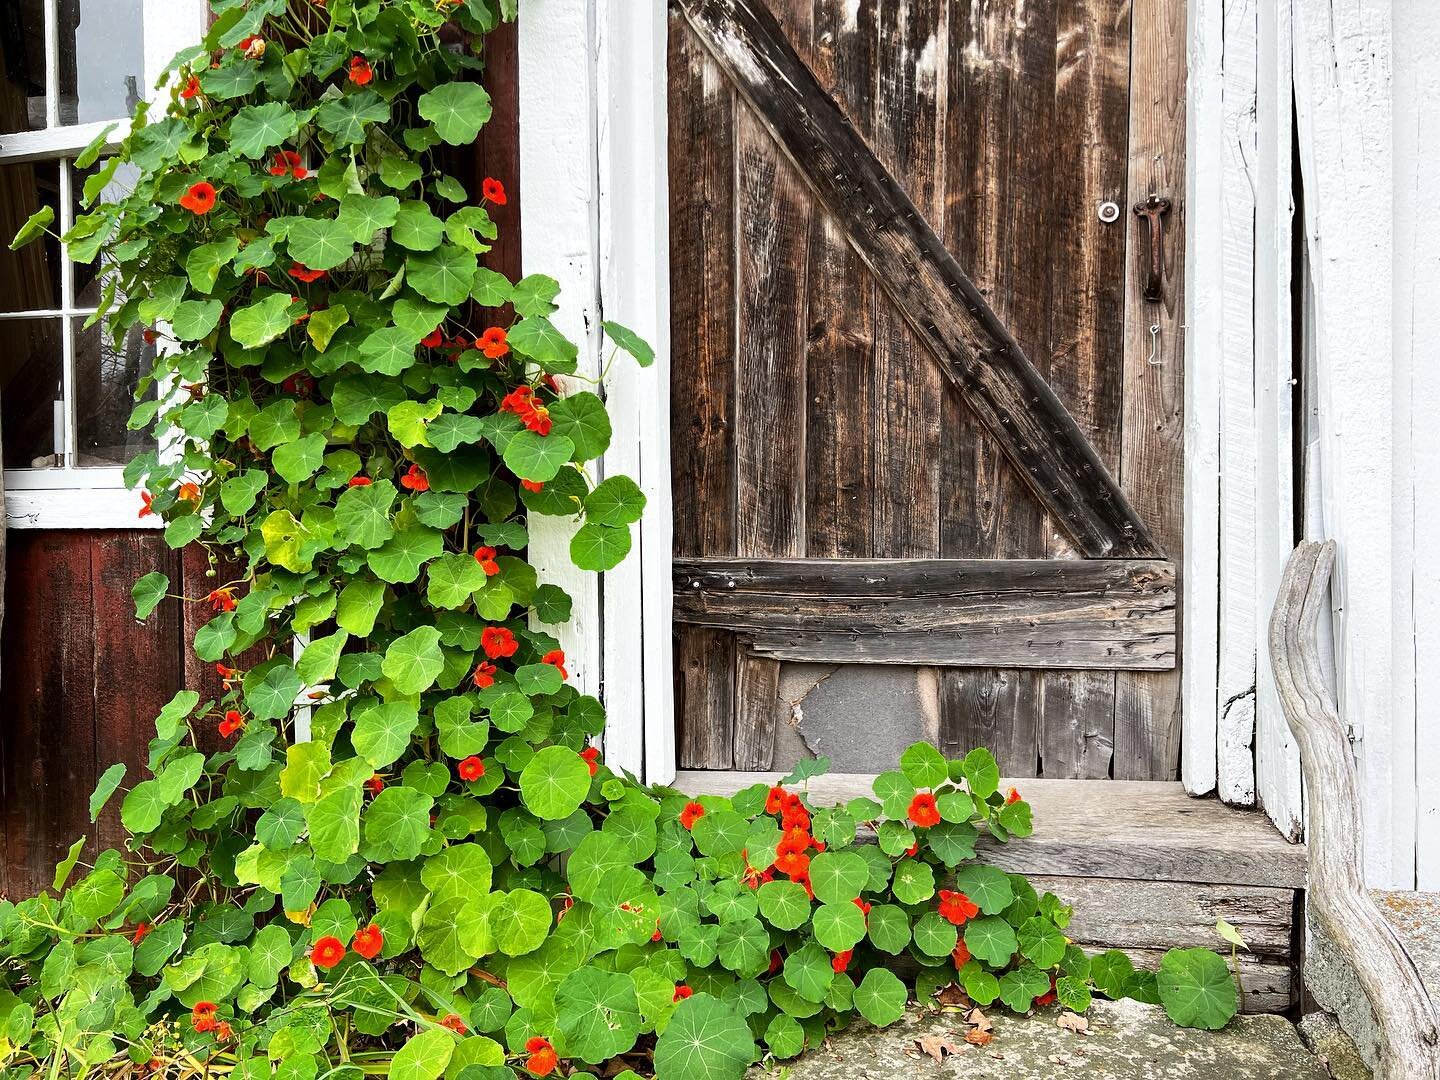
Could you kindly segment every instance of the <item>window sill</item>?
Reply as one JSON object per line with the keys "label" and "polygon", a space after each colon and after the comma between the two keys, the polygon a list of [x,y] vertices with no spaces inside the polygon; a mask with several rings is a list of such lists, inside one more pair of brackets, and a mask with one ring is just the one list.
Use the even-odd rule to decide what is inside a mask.
{"label": "window sill", "polygon": [[52,486],[40,487],[47,479],[43,472],[28,470],[5,475],[5,527],[12,529],[161,529],[165,523],[157,516],[139,517],[140,502],[138,494],[125,488],[119,480],[119,469],[95,471],[115,474],[113,481],[107,476],[86,477],[75,472],[56,473]]}

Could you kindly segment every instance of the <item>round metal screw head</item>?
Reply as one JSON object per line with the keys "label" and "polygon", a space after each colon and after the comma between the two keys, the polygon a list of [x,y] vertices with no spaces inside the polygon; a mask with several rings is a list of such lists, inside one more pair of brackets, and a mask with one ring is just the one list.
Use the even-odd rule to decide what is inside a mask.
{"label": "round metal screw head", "polygon": [[1098,217],[1101,222],[1109,224],[1118,220],[1120,216],[1120,206],[1114,201],[1106,201],[1099,204],[1097,211]]}

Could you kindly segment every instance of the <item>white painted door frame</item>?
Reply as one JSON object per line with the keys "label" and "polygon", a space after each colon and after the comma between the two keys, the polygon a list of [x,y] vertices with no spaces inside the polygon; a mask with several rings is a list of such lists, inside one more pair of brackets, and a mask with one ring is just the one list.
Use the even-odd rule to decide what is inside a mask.
{"label": "white painted door frame", "polygon": [[[1259,796],[1285,832],[1297,833],[1300,810],[1298,766],[1265,669],[1262,625],[1290,543],[1289,319],[1290,123],[1288,13],[1261,12],[1216,0],[1192,0],[1189,141],[1186,545],[1184,647],[1185,743],[1183,778],[1192,794],[1220,791],[1228,801],[1249,805]],[[671,629],[666,112],[667,14],[665,0],[526,0],[519,23],[523,269],[561,277],[564,325],[581,343],[581,373],[593,378],[602,366],[599,320],[614,316],[652,339],[662,359],[646,371],[619,364],[605,385],[619,438],[601,469],[635,474],[650,499],[631,559],[598,582],[568,566],[568,529],[537,527],[533,550],[543,577],[566,586],[576,597],[576,622],[564,639],[582,688],[603,694],[610,712],[606,758],[655,782],[669,781],[675,772]],[[1223,568],[1234,584],[1219,603],[1199,601],[1218,594]]]}
{"label": "white painted door frame", "polygon": [[1294,544],[1291,255],[1293,207],[1292,158],[1291,22],[1289,4],[1256,0],[1190,0],[1187,121],[1186,504],[1182,780],[1193,795],[1216,794],[1231,805],[1262,805],[1283,833],[1297,839],[1303,829],[1299,760],[1276,696],[1266,648],[1266,628],[1282,570]]}
{"label": "white painted door frame", "polygon": [[577,687],[602,697],[610,714],[603,746],[607,762],[652,782],[669,782],[675,773],[671,614],[671,513],[669,435],[669,294],[666,72],[667,16],[664,0],[525,0],[519,25],[521,232],[523,270],[555,275],[563,286],[557,323],[580,344],[580,376],[597,379],[608,361],[599,325],[611,318],[633,328],[655,346],[658,361],[644,370],[623,358],[612,367],[602,389],[614,423],[615,439],[593,480],[619,472],[633,477],[649,502],[628,560],[600,578],[572,567],[567,549],[573,525],[554,519],[540,519],[532,532],[531,555],[543,579],[564,586],[575,599],[575,620],[561,635]]}

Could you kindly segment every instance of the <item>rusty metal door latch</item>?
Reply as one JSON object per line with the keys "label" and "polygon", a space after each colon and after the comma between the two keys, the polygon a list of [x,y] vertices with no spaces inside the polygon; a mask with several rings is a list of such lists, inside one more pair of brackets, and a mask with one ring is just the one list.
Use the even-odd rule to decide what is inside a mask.
{"label": "rusty metal door latch", "polygon": [[1152,194],[1145,201],[1134,206],[1133,213],[1146,222],[1146,259],[1147,267],[1142,294],[1144,301],[1158,302],[1164,299],[1164,216],[1170,211],[1172,204],[1168,198]]}

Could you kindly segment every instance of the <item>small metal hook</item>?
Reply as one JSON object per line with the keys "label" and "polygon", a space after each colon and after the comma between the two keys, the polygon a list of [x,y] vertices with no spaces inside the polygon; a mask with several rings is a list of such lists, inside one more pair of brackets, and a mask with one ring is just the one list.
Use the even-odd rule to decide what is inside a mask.
{"label": "small metal hook", "polygon": [[1148,364],[1152,366],[1161,366],[1163,361],[1159,358],[1158,349],[1158,344],[1161,327],[1159,323],[1152,323],[1149,329],[1152,341],[1151,353],[1147,360]]}

